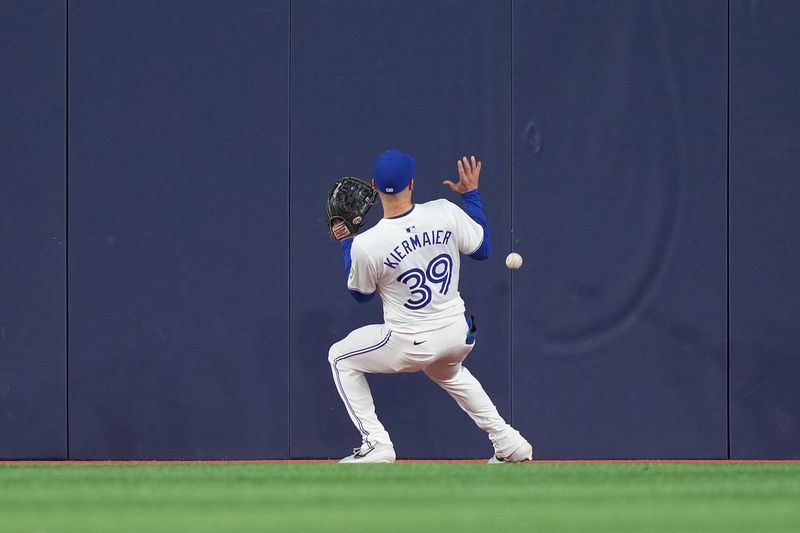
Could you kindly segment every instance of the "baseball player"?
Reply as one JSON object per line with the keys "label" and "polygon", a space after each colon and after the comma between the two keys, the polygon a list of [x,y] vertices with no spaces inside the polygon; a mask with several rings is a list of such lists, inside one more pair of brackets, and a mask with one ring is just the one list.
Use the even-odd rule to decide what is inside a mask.
{"label": "baseball player", "polygon": [[372,185],[378,192],[383,209],[383,218],[372,228],[352,237],[340,234],[349,291],[358,302],[367,302],[378,293],[383,301],[384,323],[358,328],[329,349],[329,359],[335,384],[349,415],[362,437],[362,445],[340,463],[392,463],[396,456],[390,436],[377,417],[365,373],[423,372],[452,396],[459,405],[489,437],[495,452],[489,463],[526,461],[532,459],[532,445],[503,419],[478,381],[462,363],[475,346],[475,319],[465,315],[465,305],[458,291],[461,254],[479,260],[488,258],[490,251],[490,234],[478,189],[481,161],[465,157],[457,163],[459,182],[442,182],[462,198],[464,210],[444,199],[418,204],[413,203],[415,159],[397,150],[388,150],[376,159]]}

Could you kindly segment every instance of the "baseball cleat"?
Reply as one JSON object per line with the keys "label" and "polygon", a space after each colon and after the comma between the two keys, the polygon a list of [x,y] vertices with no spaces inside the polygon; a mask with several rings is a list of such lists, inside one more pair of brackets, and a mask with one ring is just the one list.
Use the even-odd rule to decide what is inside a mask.
{"label": "baseball cleat", "polygon": [[396,455],[392,444],[377,444],[372,447],[362,450],[366,445],[353,449],[353,454],[340,460],[339,463],[395,463]]}
{"label": "baseball cleat", "polygon": [[496,454],[488,460],[488,464],[514,463],[518,463],[532,460],[533,456],[533,449],[531,444],[526,441],[524,444],[519,447],[506,457],[501,457],[500,455]]}

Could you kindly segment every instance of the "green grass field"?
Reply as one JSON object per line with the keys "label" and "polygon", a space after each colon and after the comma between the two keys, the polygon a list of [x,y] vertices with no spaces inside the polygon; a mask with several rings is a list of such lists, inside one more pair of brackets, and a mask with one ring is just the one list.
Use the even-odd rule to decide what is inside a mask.
{"label": "green grass field", "polygon": [[390,465],[342,465],[323,463],[224,463],[212,464],[77,465],[73,464],[0,465],[0,532],[125,531],[293,531],[485,533],[512,531],[619,532],[662,531],[733,532],[800,531],[800,464],[575,463],[503,465],[443,463],[406,463]]}

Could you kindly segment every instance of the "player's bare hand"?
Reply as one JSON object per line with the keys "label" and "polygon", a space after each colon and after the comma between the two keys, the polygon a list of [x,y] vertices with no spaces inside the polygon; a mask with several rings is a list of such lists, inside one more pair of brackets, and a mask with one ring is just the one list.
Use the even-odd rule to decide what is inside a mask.
{"label": "player's bare hand", "polygon": [[481,162],[476,160],[474,155],[469,159],[465,156],[457,162],[459,177],[459,181],[455,183],[449,180],[444,180],[443,184],[447,186],[454,192],[459,194],[463,194],[470,191],[478,189],[478,185],[481,168]]}

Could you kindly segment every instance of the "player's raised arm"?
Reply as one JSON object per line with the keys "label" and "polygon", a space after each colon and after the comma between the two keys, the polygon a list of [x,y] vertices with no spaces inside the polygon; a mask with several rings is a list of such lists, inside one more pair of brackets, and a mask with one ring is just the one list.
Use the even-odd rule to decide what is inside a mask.
{"label": "player's raised arm", "polygon": [[447,186],[453,191],[461,195],[464,210],[471,219],[481,226],[483,230],[483,239],[480,246],[468,256],[480,260],[487,259],[491,252],[490,235],[487,218],[485,214],[481,197],[478,188],[479,178],[482,165],[473,155],[470,159],[465,156],[457,162],[459,177],[458,184],[444,179],[443,184]]}

